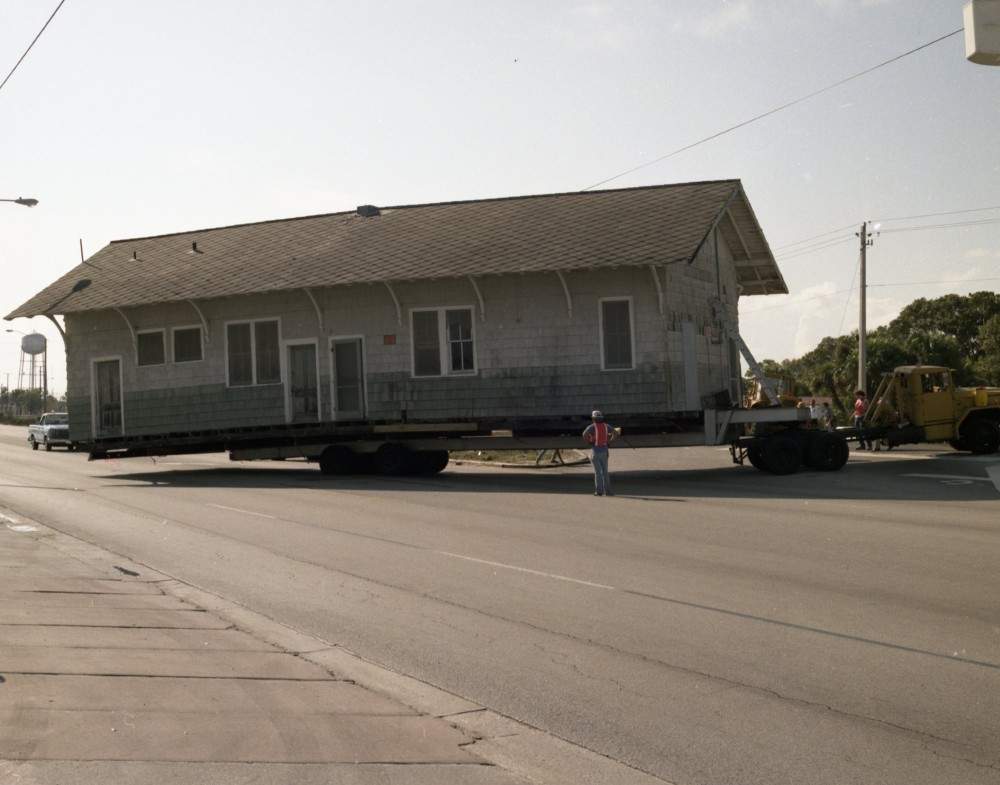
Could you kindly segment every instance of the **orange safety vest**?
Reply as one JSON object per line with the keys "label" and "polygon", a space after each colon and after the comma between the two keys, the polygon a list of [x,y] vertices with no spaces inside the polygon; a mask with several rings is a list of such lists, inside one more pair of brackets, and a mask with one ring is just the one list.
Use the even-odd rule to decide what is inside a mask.
{"label": "orange safety vest", "polygon": [[593,437],[591,441],[594,446],[600,448],[607,448],[609,441],[609,430],[608,425],[604,422],[593,423],[594,429]]}

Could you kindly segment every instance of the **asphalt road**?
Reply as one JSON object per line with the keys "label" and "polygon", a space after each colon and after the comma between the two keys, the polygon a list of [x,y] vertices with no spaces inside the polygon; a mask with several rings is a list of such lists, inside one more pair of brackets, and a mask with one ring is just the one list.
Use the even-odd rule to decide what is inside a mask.
{"label": "asphalt road", "polygon": [[936,449],[855,455],[842,472],[776,478],[730,464],[727,453],[709,448],[612,452],[614,498],[593,498],[587,468],[540,472],[457,467],[433,479],[327,478],[302,463],[231,464],[221,455],[94,462],[76,454],[30,452],[21,429],[0,427],[0,502],[28,516],[128,556],[383,664],[672,782],[690,784],[1000,783],[1000,458],[978,459]]}

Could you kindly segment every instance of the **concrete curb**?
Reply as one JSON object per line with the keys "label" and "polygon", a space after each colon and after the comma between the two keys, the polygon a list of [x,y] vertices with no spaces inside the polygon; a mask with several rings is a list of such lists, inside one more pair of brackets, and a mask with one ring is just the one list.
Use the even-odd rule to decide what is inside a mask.
{"label": "concrete curb", "polygon": [[[60,551],[92,566],[111,571],[123,568],[139,574],[133,580],[153,582],[166,594],[195,605],[231,623],[238,629],[286,652],[324,668],[336,675],[412,708],[421,713],[442,719],[472,739],[466,748],[476,756],[527,782],[542,785],[665,785],[666,781],[483,707],[460,696],[371,662],[339,645],[308,635],[243,606],[127,558],[18,514],[19,521],[38,527],[37,535]],[[0,525],[6,524],[13,519],[5,516]]]}

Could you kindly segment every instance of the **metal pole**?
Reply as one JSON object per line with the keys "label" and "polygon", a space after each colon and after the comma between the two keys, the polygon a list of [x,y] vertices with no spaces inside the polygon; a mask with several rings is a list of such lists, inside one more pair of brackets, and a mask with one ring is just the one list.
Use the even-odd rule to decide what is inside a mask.
{"label": "metal pole", "polygon": [[860,234],[860,290],[859,323],[858,374],[858,389],[866,392],[866,276],[866,252],[868,241],[867,220],[861,225]]}

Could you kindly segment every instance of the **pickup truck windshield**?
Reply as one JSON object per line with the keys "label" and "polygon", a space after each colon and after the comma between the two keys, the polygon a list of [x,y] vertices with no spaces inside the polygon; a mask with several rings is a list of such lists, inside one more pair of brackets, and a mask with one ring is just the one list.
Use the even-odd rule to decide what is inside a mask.
{"label": "pickup truck windshield", "polygon": [[47,415],[42,418],[41,424],[46,425],[63,425],[68,424],[68,415],[58,414],[60,415]]}

